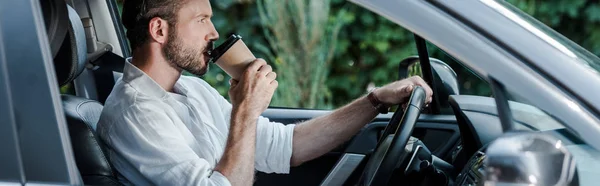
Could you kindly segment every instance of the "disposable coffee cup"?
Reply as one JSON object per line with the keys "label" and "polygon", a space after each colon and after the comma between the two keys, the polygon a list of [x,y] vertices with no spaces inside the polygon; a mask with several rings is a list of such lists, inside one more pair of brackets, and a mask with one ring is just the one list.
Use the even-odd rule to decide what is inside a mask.
{"label": "disposable coffee cup", "polygon": [[240,35],[232,35],[225,43],[218,47],[214,50],[215,54],[210,54],[216,56],[215,64],[225,71],[231,77],[236,80],[239,80],[241,76],[244,72],[251,62],[253,62],[256,58],[241,39]]}

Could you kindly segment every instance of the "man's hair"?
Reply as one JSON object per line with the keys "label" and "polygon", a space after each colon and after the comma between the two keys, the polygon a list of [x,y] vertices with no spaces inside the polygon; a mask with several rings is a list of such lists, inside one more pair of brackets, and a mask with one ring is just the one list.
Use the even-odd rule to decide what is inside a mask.
{"label": "man's hair", "polygon": [[168,22],[169,26],[173,27],[177,21],[177,13],[186,0],[125,0],[123,5],[122,18],[122,22],[127,30],[126,36],[129,40],[132,51],[134,51],[148,40],[149,36],[148,27],[149,21],[155,17],[162,18]]}

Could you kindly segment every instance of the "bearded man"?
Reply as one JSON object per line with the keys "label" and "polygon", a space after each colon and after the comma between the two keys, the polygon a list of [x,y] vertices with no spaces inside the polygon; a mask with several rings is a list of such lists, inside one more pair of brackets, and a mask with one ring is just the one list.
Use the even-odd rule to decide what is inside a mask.
{"label": "bearded man", "polygon": [[264,60],[258,59],[251,63],[239,80],[232,80],[229,94],[231,103],[225,99],[212,87],[200,78],[181,76],[183,69],[199,76],[207,72],[209,57],[207,53],[211,42],[219,37],[211,20],[212,12],[209,0],[125,0],[122,18],[134,54],[127,60],[122,78],[117,82],[106,102],[97,129],[101,139],[109,146],[109,159],[120,174],[119,180],[127,185],[252,185],[255,170],[270,173],[288,173],[291,166],[296,166],[320,156],[348,140],[379,113],[374,105],[394,105],[406,102],[414,86],[423,86],[427,94],[427,103],[431,100],[432,91],[420,77],[414,77],[389,84],[370,93],[372,99],[361,97],[330,114],[297,124],[282,125],[260,116],[267,108],[278,85],[276,74]]}

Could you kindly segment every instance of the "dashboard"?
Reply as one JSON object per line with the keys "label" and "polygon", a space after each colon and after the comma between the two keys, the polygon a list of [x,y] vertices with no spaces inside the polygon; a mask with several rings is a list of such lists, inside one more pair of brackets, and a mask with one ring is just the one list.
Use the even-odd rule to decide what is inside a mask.
{"label": "dashboard", "polygon": [[[485,157],[485,146],[504,134],[497,112],[497,109],[494,98],[478,96],[458,95],[453,95],[449,97],[449,104],[452,108],[456,117],[461,136],[460,141],[452,151],[452,164],[456,167],[462,167],[461,171],[456,178],[455,183],[460,186],[482,185],[483,175],[485,168],[483,164]],[[520,108],[513,110],[515,115],[524,116],[539,115],[534,108],[530,108],[523,104],[512,102],[511,107]],[[531,122],[520,117],[515,117],[515,128],[518,130],[535,130],[535,128],[526,124]]]}
{"label": "dashboard", "polygon": [[[455,182],[457,186],[468,186],[483,185],[485,167],[484,162],[486,158],[485,150],[487,145],[504,134],[497,112],[497,108],[494,99],[489,97],[458,95],[451,95],[448,101],[453,110],[457,120],[461,136],[460,142],[455,147],[452,151],[452,164],[456,167],[462,167],[461,171],[456,177]],[[514,123],[514,129],[520,131],[538,131],[555,137],[562,141],[564,145],[569,146],[582,144],[581,142],[577,142],[576,137],[559,123],[537,108],[526,104],[509,101]]]}

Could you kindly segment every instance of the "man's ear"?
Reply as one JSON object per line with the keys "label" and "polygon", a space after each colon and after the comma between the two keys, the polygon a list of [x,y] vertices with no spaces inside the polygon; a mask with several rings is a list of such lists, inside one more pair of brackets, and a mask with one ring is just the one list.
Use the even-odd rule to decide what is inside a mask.
{"label": "man's ear", "polygon": [[161,44],[165,44],[167,40],[168,36],[168,25],[167,21],[158,17],[155,17],[150,20],[148,27],[149,35],[150,35],[150,39],[156,42]]}

